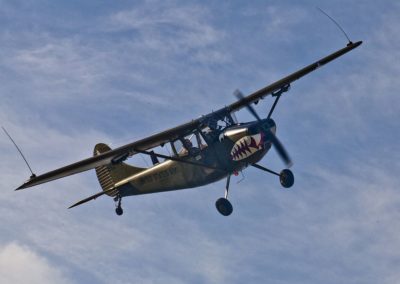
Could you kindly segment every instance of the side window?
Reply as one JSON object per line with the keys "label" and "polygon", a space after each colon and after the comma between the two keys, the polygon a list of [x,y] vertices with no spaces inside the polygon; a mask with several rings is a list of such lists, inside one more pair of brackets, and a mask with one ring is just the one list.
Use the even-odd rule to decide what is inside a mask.
{"label": "side window", "polygon": [[177,151],[179,156],[193,155],[197,155],[201,150],[207,147],[207,143],[206,142],[201,135],[197,132],[196,132],[175,141],[174,140],[174,145]]}
{"label": "side window", "polygon": [[174,141],[174,145],[177,151],[179,156],[187,156],[196,143],[196,139],[194,134],[190,134],[192,135],[185,136],[184,138]]}
{"label": "side window", "polygon": [[185,151],[185,148],[184,148],[181,140],[179,139],[173,142],[175,148],[178,154],[178,156],[183,156]]}
{"label": "side window", "polygon": [[206,141],[205,141],[203,136],[198,132],[196,132],[196,136],[198,148],[201,150],[206,148],[208,145]]}

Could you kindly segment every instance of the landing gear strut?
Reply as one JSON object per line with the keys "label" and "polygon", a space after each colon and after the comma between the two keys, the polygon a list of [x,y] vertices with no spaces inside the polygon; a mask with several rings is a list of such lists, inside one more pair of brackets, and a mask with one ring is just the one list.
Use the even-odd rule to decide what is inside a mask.
{"label": "landing gear strut", "polygon": [[216,202],[215,205],[218,211],[218,212],[224,216],[229,216],[232,212],[233,211],[233,207],[229,200],[227,199],[228,197],[229,190],[230,178],[231,176],[229,175],[227,179],[227,181],[225,191],[225,195],[223,198],[219,198]]}
{"label": "landing gear strut", "polygon": [[269,169],[264,167],[257,164],[253,164],[252,166],[259,169],[275,175],[278,176],[281,184],[284,188],[290,188],[294,183],[294,176],[291,170],[287,169],[282,170],[280,173],[275,172]]}
{"label": "landing gear strut", "polygon": [[116,207],[115,211],[118,216],[121,216],[123,214],[123,210],[121,206],[121,204],[122,198],[120,194],[118,194],[114,199],[114,200],[116,203]]}

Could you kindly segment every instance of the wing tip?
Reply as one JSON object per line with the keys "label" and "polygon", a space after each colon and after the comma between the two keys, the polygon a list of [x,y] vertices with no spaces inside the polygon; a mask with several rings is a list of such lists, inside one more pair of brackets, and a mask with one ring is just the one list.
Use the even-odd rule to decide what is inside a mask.
{"label": "wing tip", "polygon": [[30,181],[26,182],[17,188],[16,187],[15,191],[19,191],[28,187],[29,187],[28,182]]}
{"label": "wing tip", "polygon": [[350,47],[348,46],[355,48],[359,46],[363,43],[363,41],[359,41],[355,42],[349,41],[351,42],[348,42],[347,46]]}
{"label": "wing tip", "polygon": [[14,190],[17,191],[36,185],[34,183],[37,176],[34,174],[32,174],[29,180],[28,180],[20,186],[19,187]]}

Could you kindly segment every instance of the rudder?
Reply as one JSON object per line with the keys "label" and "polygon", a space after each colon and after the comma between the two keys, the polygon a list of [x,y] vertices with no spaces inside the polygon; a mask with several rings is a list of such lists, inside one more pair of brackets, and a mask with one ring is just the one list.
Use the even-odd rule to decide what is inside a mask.
{"label": "rudder", "polygon": [[[110,164],[102,166],[96,167],[95,169],[97,177],[103,191],[108,191],[113,188],[115,184],[121,180],[145,170],[145,168],[142,168],[131,166],[125,163],[119,163],[121,164],[114,165]],[[109,146],[103,143],[98,143],[94,148],[94,156],[104,153],[111,150]],[[117,189],[113,191],[105,193],[110,196],[114,196],[118,193]]]}

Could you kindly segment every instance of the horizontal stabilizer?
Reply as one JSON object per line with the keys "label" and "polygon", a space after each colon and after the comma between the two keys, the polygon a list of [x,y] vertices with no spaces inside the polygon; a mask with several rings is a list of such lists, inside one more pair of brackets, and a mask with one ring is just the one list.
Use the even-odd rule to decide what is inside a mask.
{"label": "horizontal stabilizer", "polygon": [[116,190],[114,189],[116,188],[112,188],[106,191],[103,191],[91,196],[80,201],[74,204],[67,209],[70,209],[77,206],[87,202],[95,199],[102,195],[109,193]]}

